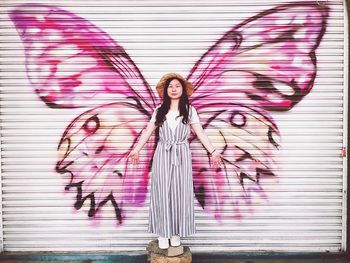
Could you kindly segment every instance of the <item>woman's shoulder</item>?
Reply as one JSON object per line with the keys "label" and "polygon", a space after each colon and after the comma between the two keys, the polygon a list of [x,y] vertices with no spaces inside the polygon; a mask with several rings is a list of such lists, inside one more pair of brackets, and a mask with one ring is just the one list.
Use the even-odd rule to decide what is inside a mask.
{"label": "woman's shoulder", "polygon": [[189,111],[192,119],[193,116],[197,116],[198,114],[196,108],[192,105],[190,105]]}
{"label": "woman's shoulder", "polygon": [[196,112],[197,111],[195,107],[192,105],[190,105],[190,109],[191,111],[195,111]]}
{"label": "woman's shoulder", "polygon": [[162,105],[160,104],[158,105],[153,109],[156,110]]}
{"label": "woman's shoulder", "polygon": [[190,110],[191,108],[191,124],[198,123],[200,124],[200,122],[198,114],[196,108],[194,106],[190,105],[191,106]]}

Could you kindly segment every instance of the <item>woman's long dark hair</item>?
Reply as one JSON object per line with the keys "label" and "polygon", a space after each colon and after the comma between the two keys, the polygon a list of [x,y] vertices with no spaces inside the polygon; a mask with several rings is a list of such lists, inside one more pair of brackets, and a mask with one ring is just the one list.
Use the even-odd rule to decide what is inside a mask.
{"label": "woman's long dark hair", "polygon": [[189,121],[189,108],[190,106],[188,98],[187,90],[186,90],[184,81],[176,77],[171,77],[173,78],[170,78],[166,81],[165,86],[163,90],[163,101],[161,105],[158,109],[156,116],[156,120],[155,125],[157,126],[161,125],[165,121],[165,117],[169,110],[170,109],[171,99],[168,95],[168,87],[170,83],[173,79],[178,79],[181,84],[183,88],[183,91],[179,101],[179,113],[180,113],[176,118],[183,116],[182,122],[187,125]]}

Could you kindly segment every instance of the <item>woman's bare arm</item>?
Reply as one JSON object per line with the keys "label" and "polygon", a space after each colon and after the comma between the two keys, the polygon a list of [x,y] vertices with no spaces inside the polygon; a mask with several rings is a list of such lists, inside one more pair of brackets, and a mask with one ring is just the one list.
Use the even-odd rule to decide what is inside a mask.
{"label": "woman's bare arm", "polygon": [[144,144],[148,141],[153,132],[157,127],[154,121],[150,121],[147,126],[145,130],[142,133],[139,140],[134,148],[135,151],[139,151],[143,148]]}
{"label": "woman's bare arm", "polygon": [[209,139],[203,129],[201,124],[199,123],[192,123],[191,126],[195,132],[197,136],[201,142],[210,153],[215,149],[214,147],[209,140]]}

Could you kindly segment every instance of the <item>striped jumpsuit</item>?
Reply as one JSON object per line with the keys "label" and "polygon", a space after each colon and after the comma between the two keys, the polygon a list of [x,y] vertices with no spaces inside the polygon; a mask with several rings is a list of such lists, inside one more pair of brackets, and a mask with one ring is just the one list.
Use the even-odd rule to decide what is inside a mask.
{"label": "striped jumpsuit", "polygon": [[182,123],[182,115],[174,131],[170,127],[167,119],[159,129],[159,140],[154,155],[151,171],[151,187],[150,196],[149,219],[148,232],[154,233],[160,236],[169,238],[173,235],[178,235],[183,238],[196,233],[194,211],[194,196],[192,170],[192,157],[189,145],[188,138],[190,134],[190,124],[186,125]]}

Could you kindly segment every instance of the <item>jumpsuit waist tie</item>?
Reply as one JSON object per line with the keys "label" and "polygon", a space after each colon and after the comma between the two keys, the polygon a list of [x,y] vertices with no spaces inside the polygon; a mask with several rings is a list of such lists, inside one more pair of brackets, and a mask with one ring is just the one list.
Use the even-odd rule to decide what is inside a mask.
{"label": "jumpsuit waist tie", "polygon": [[177,166],[179,165],[178,150],[178,145],[183,144],[188,144],[188,140],[186,139],[182,141],[168,141],[160,139],[161,142],[165,144],[165,147],[166,151],[170,151],[171,157],[171,164]]}

